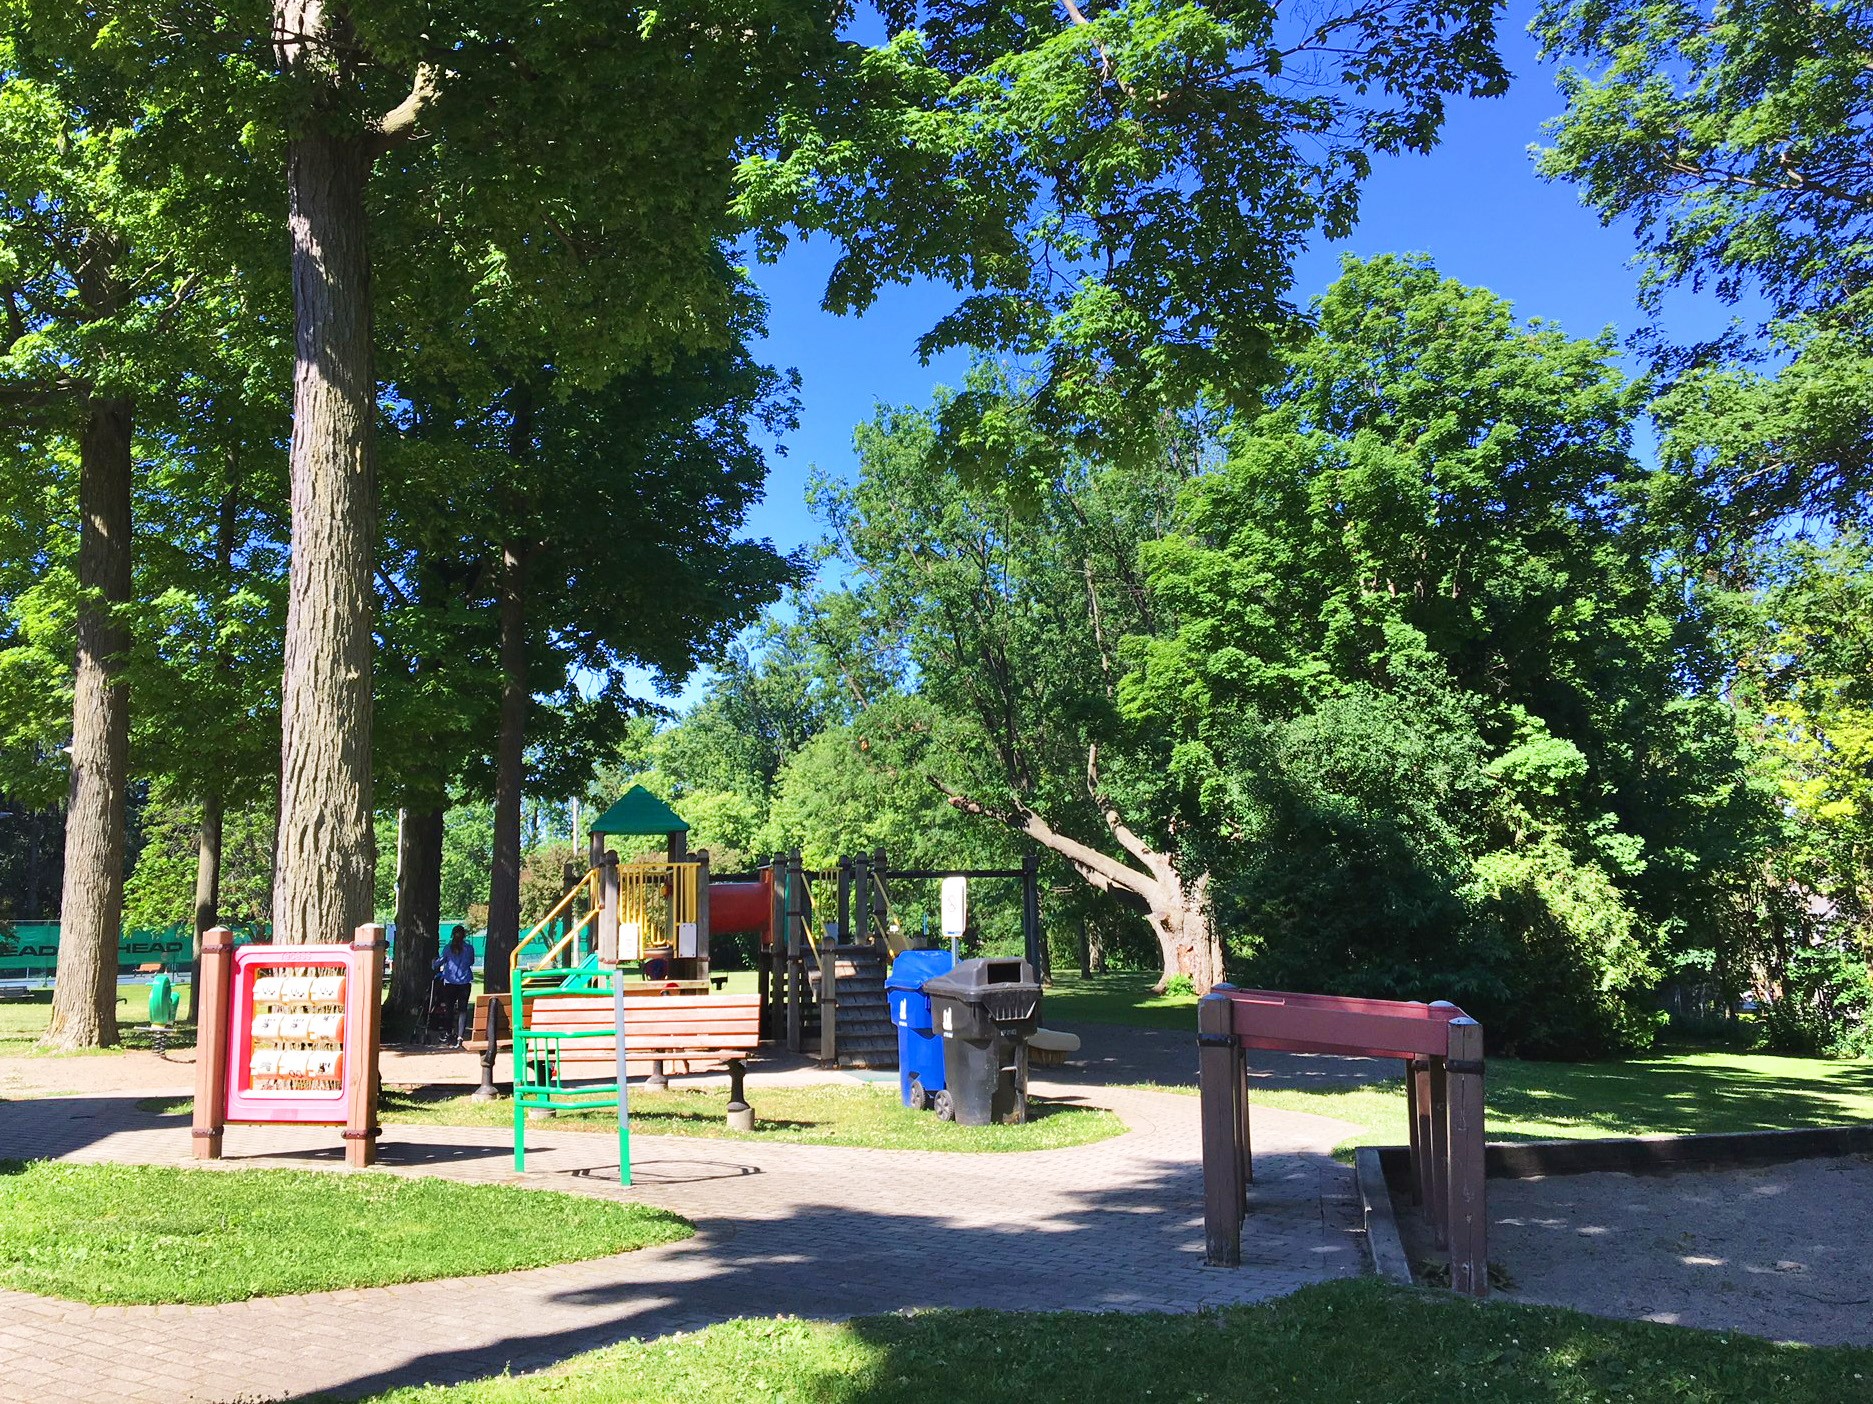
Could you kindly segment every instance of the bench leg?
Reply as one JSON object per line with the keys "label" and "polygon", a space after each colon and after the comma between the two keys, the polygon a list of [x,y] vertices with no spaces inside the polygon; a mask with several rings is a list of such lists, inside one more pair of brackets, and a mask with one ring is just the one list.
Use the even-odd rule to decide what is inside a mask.
{"label": "bench leg", "polygon": [[660,1091],[667,1090],[668,1081],[665,1069],[665,1060],[661,1058],[653,1059],[653,1070],[646,1080],[645,1086],[649,1089]]}
{"label": "bench leg", "polygon": [[730,1096],[726,1111],[726,1120],[728,1128],[735,1131],[750,1132],[754,1129],[754,1115],[752,1107],[745,1101],[745,1065],[742,1059],[733,1059],[726,1064],[731,1078]]}

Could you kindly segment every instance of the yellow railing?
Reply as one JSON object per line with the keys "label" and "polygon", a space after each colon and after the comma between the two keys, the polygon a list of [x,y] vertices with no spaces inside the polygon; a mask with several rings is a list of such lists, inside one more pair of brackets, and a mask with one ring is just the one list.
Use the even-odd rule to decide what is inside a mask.
{"label": "yellow railing", "polygon": [[[700,862],[648,862],[618,865],[619,955],[622,960],[640,960],[647,946],[680,940],[679,927],[699,921],[701,866]],[[576,953],[578,938],[596,922],[602,902],[604,870],[595,866],[518,942],[510,959],[510,977],[520,969],[524,950],[543,938],[554,922],[567,914],[582,893],[587,900],[587,912],[528,968],[537,970],[551,966],[570,946]]]}
{"label": "yellow railing", "polygon": [[680,926],[699,921],[700,862],[643,862],[618,865],[619,895],[619,958],[627,960],[640,959],[648,945],[678,944]]}
{"label": "yellow railing", "polygon": [[582,892],[588,896],[588,910],[585,916],[531,968],[540,969],[551,963],[558,955],[597,914],[599,902],[599,869],[594,867],[568,891],[542,919],[519,940],[510,956],[510,989],[513,974],[518,970],[523,952],[529,944],[542,937],[549,927],[569,910]]}

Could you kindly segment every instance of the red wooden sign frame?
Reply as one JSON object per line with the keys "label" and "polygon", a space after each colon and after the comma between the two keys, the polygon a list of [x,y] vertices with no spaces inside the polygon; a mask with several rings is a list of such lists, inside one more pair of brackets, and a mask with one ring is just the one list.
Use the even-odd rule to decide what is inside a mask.
{"label": "red wooden sign frame", "polygon": [[232,1123],[343,1125],[347,1165],[364,1167],[375,1161],[377,1078],[384,929],[366,925],[349,945],[233,945],[232,934],[220,927],[204,934],[198,1005],[197,1076],[193,1134],[196,1159],[221,1157],[225,1125]]}

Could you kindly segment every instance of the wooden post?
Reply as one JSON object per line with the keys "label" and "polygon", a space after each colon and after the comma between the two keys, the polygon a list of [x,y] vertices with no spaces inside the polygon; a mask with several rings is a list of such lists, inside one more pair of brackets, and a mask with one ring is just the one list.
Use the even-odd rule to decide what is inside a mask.
{"label": "wooden post", "polygon": [[785,911],[784,978],[787,1000],[786,1037],[788,1052],[795,1054],[802,1053],[804,988],[806,983],[802,945],[804,882],[799,853],[794,853],[787,860],[785,897],[782,904]]}
{"label": "wooden post", "polygon": [[620,959],[621,882],[616,853],[606,852],[600,857],[598,886],[600,910],[594,924],[596,928],[595,948],[599,965],[615,969]]}
{"label": "wooden post", "polygon": [[[1252,1147],[1249,1100],[1246,1079],[1246,1053],[1237,1040],[1232,1043],[1235,1065],[1231,1075],[1230,1085],[1235,1089],[1235,1112],[1237,1123],[1236,1144],[1238,1151],[1238,1176],[1243,1189],[1243,1207],[1246,1214],[1249,1188],[1253,1181]],[[1238,988],[1229,982],[1218,982],[1210,993],[1228,995]]]}
{"label": "wooden post", "polygon": [[1205,1214],[1206,1264],[1233,1267],[1240,1264],[1240,1241],[1246,1191],[1241,1179],[1244,1154],[1240,1141],[1243,1118],[1236,1083],[1242,1076],[1241,1052],[1233,1030],[1233,1006],[1228,992],[1206,994],[1198,1003],[1199,1083]]}
{"label": "wooden post", "polygon": [[835,948],[841,936],[836,924],[829,923],[823,933],[819,948],[820,990],[819,999],[820,1031],[820,1064],[825,1067],[837,1066],[837,958]]}
{"label": "wooden post", "polygon": [[368,954],[355,971],[349,992],[347,1023],[352,1032],[346,1128],[343,1132],[347,1167],[356,1169],[371,1166],[376,1160],[378,1081],[382,978],[385,949],[385,928],[379,924],[358,927],[350,949]]}
{"label": "wooden post", "polygon": [[[1409,1187],[1411,1204],[1423,1204],[1426,1179],[1425,1159],[1428,1148],[1428,1061],[1423,1058],[1404,1059],[1404,1086],[1407,1103],[1407,1120],[1409,1140]],[[1424,1075],[1424,1084],[1420,1086],[1421,1071]]]}
{"label": "wooden post", "polygon": [[842,856],[837,864],[837,882],[836,919],[838,931],[844,938],[849,940],[852,927],[851,921],[853,872],[853,860]]}
{"label": "wooden post", "polygon": [[[774,964],[782,955],[782,933],[786,927],[782,903],[783,885],[777,885],[777,860],[770,858],[766,871],[768,890],[768,924],[767,939],[764,943],[757,936],[756,949],[757,980],[761,1017],[760,1037],[765,1040],[780,1037],[780,1021],[776,1018],[777,992],[773,977]],[[784,976],[779,989],[784,990]]]}
{"label": "wooden post", "polygon": [[1449,1085],[1448,1142],[1448,1233],[1451,1257],[1451,1289],[1480,1299],[1488,1293],[1484,1107],[1484,1057],[1483,1030],[1475,1020],[1461,1016],[1450,1021],[1447,1070]]}
{"label": "wooden post", "polygon": [[710,972],[709,939],[709,917],[710,851],[704,848],[695,854],[695,860],[698,864],[695,920],[696,928],[697,977],[706,981]]}
{"label": "wooden post", "polygon": [[1046,956],[1040,934],[1038,895],[1038,858],[1033,852],[1026,852],[1022,859],[1022,887],[1021,916],[1025,957],[1035,973],[1035,978],[1044,984],[1051,983],[1051,972],[1047,967]]}
{"label": "wooden post", "polygon": [[1424,1209],[1434,1248],[1447,1246],[1450,1157],[1447,1062],[1445,1058],[1434,1057],[1427,1060],[1428,1142],[1426,1154],[1427,1181],[1425,1189]]}
{"label": "wooden post", "polygon": [[197,1020],[196,1086],[193,1107],[192,1137],[193,1159],[221,1159],[226,1118],[234,934],[226,927],[214,927],[202,935],[199,986],[193,993]]}
{"label": "wooden post", "polygon": [[869,919],[870,907],[869,856],[862,853],[849,861],[850,884],[850,910],[840,926],[843,939],[847,944],[868,944],[873,938]]}

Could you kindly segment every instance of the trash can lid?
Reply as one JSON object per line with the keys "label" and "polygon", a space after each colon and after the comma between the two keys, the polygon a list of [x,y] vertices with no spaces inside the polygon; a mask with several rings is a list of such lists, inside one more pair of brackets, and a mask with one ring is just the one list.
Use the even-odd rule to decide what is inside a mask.
{"label": "trash can lid", "polygon": [[948,949],[917,949],[903,951],[896,956],[886,981],[886,988],[890,990],[921,990],[926,980],[944,974],[955,965],[954,957]]}
{"label": "trash can lid", "polygon": [[1028,985],[1038,990],[1039,984],[1032,967],[1024,960],[1016,958],[977,958],[957,963],[953,970],[927,981],[924,987],[925,993],[967,1000],[997,986]]}

